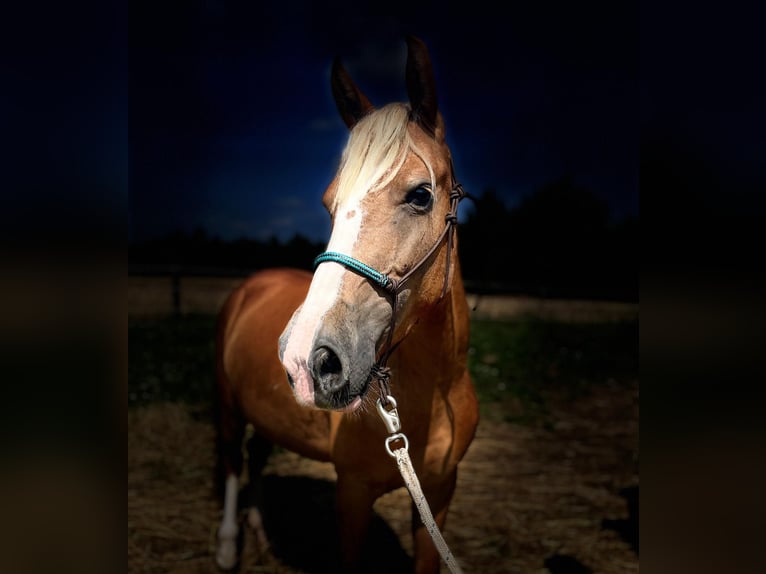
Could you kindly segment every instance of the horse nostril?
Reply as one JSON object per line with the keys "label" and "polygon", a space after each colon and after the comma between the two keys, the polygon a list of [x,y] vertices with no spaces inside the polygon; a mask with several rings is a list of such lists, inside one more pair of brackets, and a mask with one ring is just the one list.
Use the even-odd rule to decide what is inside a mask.
{"label": "horse nostril", "polygon": [[343,384],[342,369],[342,364],[340,359],[336,353],[328,347],[323,346],[318,348],[312,353],[311,370],[316,382],[325,390],[332,391],[336,389]]}
{"label": "horse nostril", "polygon": [[336,354],[330,349],[324,347],[319,350],[317,357],[319,361],[319,372],[320,376],[338,374],[342,371],[342,366],[340,360]]}

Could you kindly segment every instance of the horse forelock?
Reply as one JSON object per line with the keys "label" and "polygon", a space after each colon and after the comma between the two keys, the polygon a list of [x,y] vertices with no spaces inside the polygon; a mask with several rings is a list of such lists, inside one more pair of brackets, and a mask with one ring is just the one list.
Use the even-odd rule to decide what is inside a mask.
{"label": "horse forelock", "polygon": [[337,179],[337,189],[331,205],[333,210],[351,200],[357,200],[370,191],[384,187],[397,173],[407,157],[407,151],[414,147],[408,131],[409,117],[409,107],[401,103],[393,103],[385,106],[364,117],[353,129],[343,153]]}

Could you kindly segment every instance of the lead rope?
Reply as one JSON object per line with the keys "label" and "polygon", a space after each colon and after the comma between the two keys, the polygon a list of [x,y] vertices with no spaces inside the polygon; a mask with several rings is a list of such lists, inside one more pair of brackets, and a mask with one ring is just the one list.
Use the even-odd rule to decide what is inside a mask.
{"label": "lead rope", "polygon": [[[389,394],[390,368],[386,366],[388,359],[398,344],[393,344],[393,333],[396,323],[396,312],[399,293],[404,285],[417,270],[428,261],[446,238],[447,246],[445,279],[442,287],[441,298],[446,294],[451,274],[451,260],[457,216],[458,203],[467,195],[460,184],[455,181],[453,168],[453,187],[450,193],[450,210],[445,217],[445,229],[436,242],[420,261],[398,280],[393,279],[358,260],[345,254],[330,251],[320,254],[314,261],[315,267],[324,262],[336,262],[370,280],[385,290],[390,295],[392,314],[385,350],[377,363],[373,365],[370,376],[378,381],[380,393],[377,403],[378,412],[386,425],[390,435],[385,442],[385,449],[391,457],[395,458],[401,475],[424,525],[429,533],[440,556],[453,574],[462,574],[462,570],[452,554],[436,524],[421,487],[408,452],[409,443],[406,435],[400,432],[400,422],[395,399]],[[401,439],[403,446],[392,452],[391,443]]]}
{"label": "lead rope", "polygon": [[[385,401],[393,407],[387,411],[380,397],[377,401],[377,409],[390,434],[385,441],[385,449],[391,457],[395,458],[401,475],[413,501],[418,510],[422,522],[431,537],[438,552],[452,574],[462,574],[462,570],[448,546],[436,524],[411,461],[408,450],[409,442],[405,434],[399,432],[401,427],[395,399],[388,394]],[[391,443],[402,440],[403,446],[392,451]]]}
{"label": "lead rope", "polygon": [[[406,487],[419,513],[421,521],[428,532],[439,554],[451,573],[462,574],[462,570],[443,537],[434,519],[409,455],[409,442],[405,434],[400,432],[401,426],[395,399],[389,393],[390,369],[386,365],[389,357],[396,347],[392,345],[392,337],[395,326],[398,294],[402,286],[421,265],[425,263],[447,237],[447,248],[445,277],[440,298],[446,294],[451,272],[451,258],[454,232],[457,222],[457,208],[460,201],[466,195],[461,185],[453,180],[453,188],[450,194],[450,209],[445,218],[445,229],[439,239],[419,263],[397,282],[390,282],[390,287],[392,310],[391,322],[386,349],[380,360],[373,367],[371,375],[377,379],[380,389],[380,396],[377,400],[377,409],[390,435],[385,439],[385,448],[389,455],[396,459],[397,465]],[[392,451],[391,444],[400,440],[404,445]]]}

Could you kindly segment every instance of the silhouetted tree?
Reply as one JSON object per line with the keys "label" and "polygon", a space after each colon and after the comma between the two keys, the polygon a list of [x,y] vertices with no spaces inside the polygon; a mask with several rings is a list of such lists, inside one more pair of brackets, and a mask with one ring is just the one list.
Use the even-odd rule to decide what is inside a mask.
{"label": "silhouetted tree", "polygon": [[525,274],[535,278],[543,294],[563,288],[569,290],[582,288],[593,279],[594,274],[599,274],[599,266],[604,264],[604,253],[606,248],[609,213],[607,204],[588,191],[576,186],[570,178],[565,178],[546,185],[524,199],[513,212],[510,224],[515,242],[525,247],[519,253]]}
{"label": "silhouetted tree", "polygon": [[131,245],[129,252],[129,264],[135,268],[147,265],[172,268],[184,268],[198,272],[230,272],[239,274],[271,267],[296,267],[310,270],[315,256],[323,250],[324,245],[319,242],[313,242],[302,235],[296,235],[284,244],[274,236],[265,241],[243,238],[232,241],[223,241],[217,237],[211,237],[204,228],[197,228],[191,234],[180,231],[174,232],[165,237]]}
{"label": "silhouetted tree", "polygon": [[505,240],[502,232],[508,228],[510,220],[510,212],[493,188],[488,188],[483,194],[473,200],[474,208],[469,214],[467,220],[460,228],[459,247],[462,267],[464,275],[485,288],[504,279],[504,266],[507,260],[506,253],[501,250]]}
{"label": "silhouetted tree", "polygon": [[498,290],[524,292],[537,295],[576,296],[618,296],[622,298],[637,296],[637,224],[610,225],[608,204],[589,191],[576,185],[571,178],[564,178],[545,185],[524,199],[513,209],[507,208],[494,189],[488,189],[476,201],[475,207],[460,230],[460,255],[465,277],[475,290]]}

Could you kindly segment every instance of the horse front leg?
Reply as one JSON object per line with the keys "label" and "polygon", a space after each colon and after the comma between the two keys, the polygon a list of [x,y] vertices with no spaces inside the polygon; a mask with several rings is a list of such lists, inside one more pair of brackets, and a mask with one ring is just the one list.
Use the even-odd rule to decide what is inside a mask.
{"label": "horse front leg", "polygon": [[368,533],[373,511],[373,505],[377,497],[369,486],[356,476],[339,475],[337,482],[336,505],[340,539],[341,560],[344,572],[359,572],[363,549]]}
{"label": "horse front leg", "polygon": [[248,458],[248,484],[246,504],[247,508],[247,518],[248,524],[255,536],[258,554],[264,553],[268,547],[268,540],[265,532],[261,510],[264,504],[263,485],[263,472],[274,445],[267,439],[254,432],[247,442]]}
{"label": "horse front leg", "polygon": [[238,537],[239,533],[238,514],[238,502],[239,482],[237,474],[229,473],[226,478],[224,499],[223,516],[217,534],[216,563],[223,570],[229,570],[235,567],[238,560]]}
{"label": "horse front leg", "polygon": [[[416,505],[412,503],[412,523],[414,543],[415,574],[431,574],[439,572],[441,558],[431,536],[422,521]],[[457,478],[457,473],[456,469],[440,482],[435,484],[423,485],[424,494],[429,504],[437,527],[443,533],[450,502],[454,494]]]}
{"label": "horse front leg", "polygon": [[220,400],[217,424],[217,449],[218,459],[216,467],[217,481],[222,488],[223,506],[222,519],[217,532],[216,563],[221,570],[228,570],[234,568],[238,561],[239,550],[238,546],[239,532],[238,512],[239,478],[242,468],[243,460],[241,447],[245,428],[245,423],[229,392],[228,382],[224,378],[219,384]]}

